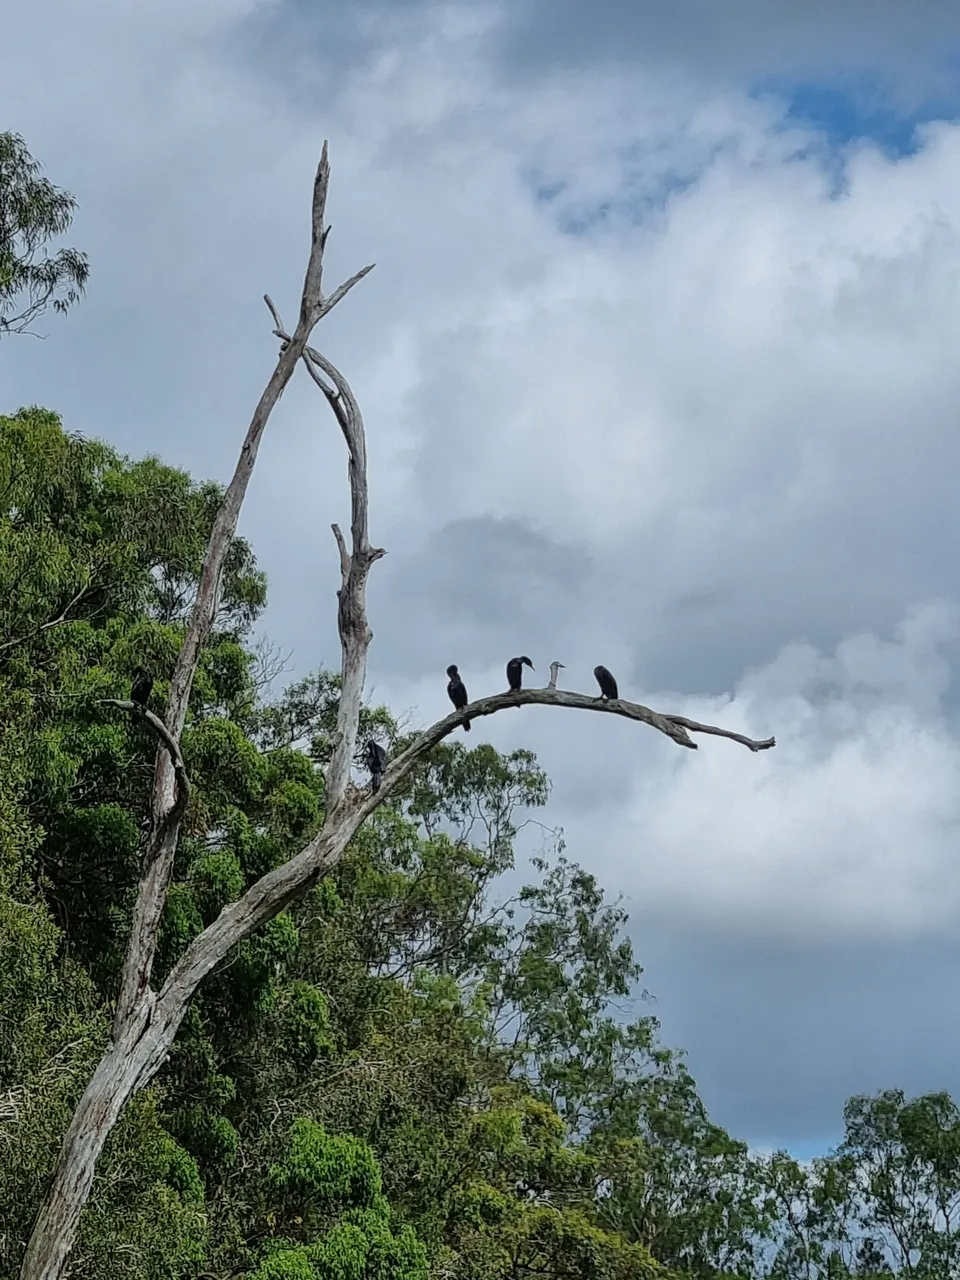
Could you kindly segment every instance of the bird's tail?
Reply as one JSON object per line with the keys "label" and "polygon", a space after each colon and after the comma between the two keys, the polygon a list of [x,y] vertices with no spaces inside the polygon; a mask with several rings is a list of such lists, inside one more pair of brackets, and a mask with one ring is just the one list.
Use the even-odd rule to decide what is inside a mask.
{"label": "bird's tail", "polygon": [[471,724],[470,720],[464,720],[463,725],[464,731],[470,731]]}
{"label": "bird's tail", "polygon": [[378,773],[374,773],[371,777],[371,792],[376,793],[380,788],[382,775]]}

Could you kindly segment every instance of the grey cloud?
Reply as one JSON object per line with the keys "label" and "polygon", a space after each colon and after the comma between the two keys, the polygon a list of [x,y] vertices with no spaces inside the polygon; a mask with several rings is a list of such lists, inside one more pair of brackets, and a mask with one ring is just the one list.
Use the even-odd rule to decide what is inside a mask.
{"label": "grey cloud", "polygon": [[780,74],[804,78],[875,73],[888,78],[897,91],[913,100],[952,90],[949,61],[960,43],[960,28],[953,0],[930,0],[905,8],[894,0],[817,0],[801,5],[771,5],[762,0],[737,0],[720,6],[709,0],[682,0],[667,6],[652,0],[600,0],[587,6],[580,0],[522,0],[510,6],[500,49],[505,69],[516,78],[529,74],[531,70],[594,66],[605,61],[647,69],[673,65],[715,82]]}
{"label": "grey cloud", "polygon": [[280,0],[259,6],[230,29],[225,43],[231,54],[260,78],[269,76],[286,100],[305,110],[323,109],[355,79],[358,70],[375,54],[387,55],[405,48],[435,25],[438,13],[431,0],[355,0],[348,5],[332,0]]}
{"label": "grey cloud", "polygon": [[687,1048],[689,1065],[713,1114],[737,1135],[757,1145],[804,1144],[819,1140],[825,1147],[842,1133],[842,1104],[849,1095],[898,1086],[909,1094],[944,1089],[960,1094],[956,1036],[950,1031],[960,1018],[960,992],[953,977],[960,962],[960,937],[938,936],[903,944],[824,942],[815,947],[797,945],[776,935],[718,933],[708,926],[693,932],[684,920],[645,913],[641,902],[631,913],[631,935],[645,969],[644,981],[657,999],[649,1010],[661,1018],[664,1040]]}
{"label": "grey cloud", "polygon": [[[374,601],[393,621],[390,639],[377,663],[382,671],[412,676],[430,665],[441,672],[449,662],[487,664],[507,661],[516,652],[529,652],[541,673],[564,647],[565,631],[562,619],[570,603],[584,591],[591,568],[591,555],[581,543],[555,541],[520,518],[476,517],[449,522],[432,534],[420,548],[407,547],[382,573],[382,582],[372,589]],[[454,483],[455,469],[446,483]]]}

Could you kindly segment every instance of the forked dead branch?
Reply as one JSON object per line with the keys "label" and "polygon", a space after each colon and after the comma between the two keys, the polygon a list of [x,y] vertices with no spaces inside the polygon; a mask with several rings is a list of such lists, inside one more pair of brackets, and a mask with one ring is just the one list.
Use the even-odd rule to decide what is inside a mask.
{"label": "forked dead branch", "polygon": [[[336,864],[361,824],[411,772],[418,760],[468,718],[476,720],[519,705],[541,705],[615,714],[650,725],[682,746],[695,749],[691,732],[725,737],[758,751],[775,746],[774,738],[759,741],[620,699],[610,702],[550,687],[497,694],[475,701],[432,725],[387,766],[377,793],[351,784],[371,631],[366,614],[365,593],[370,568],[385,552],[369,543],[366,443],[362,414],[348,382],[326,357],[307,344],[315,326],[372,267],[365,267],[326,297],[322,293],[323,253],[330,228],[324,224],[329,168],[325,143],[314,183],[311,246],[296,328],[288,335],[270,298],[266,298],[281,345],[277,363],[251,420],[234,474],[214,520],[193,612],[172,677],[163,720],[146,710],[140,714],[158,738],[150,827],[110,1042],[72,1117],[22,1264],[21,1280],[57,1280],[64,1275],[104,1142],[130,1098],[149,1082],[163,1063],[198,985],[238,943],[280,912]],[[179,745],[198,661],[216,616],[224,565],[268,418],[301,359],[332,409],[347,446],[351,509],[350,546],[337,525],[332,526],[339,553],[341,576],[338,605],[342,684],[332,755],[325,771],[325,821],[318,835],[294,858],[263,876],[188,946],[157,993],[151,980],[161,918],[190,789]],[[121,711],[136,711],[132,701],[106,700]]]}

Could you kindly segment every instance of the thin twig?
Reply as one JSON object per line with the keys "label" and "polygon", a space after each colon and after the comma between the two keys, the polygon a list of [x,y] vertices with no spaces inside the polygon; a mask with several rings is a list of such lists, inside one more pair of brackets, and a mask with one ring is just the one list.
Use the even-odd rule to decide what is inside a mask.
{"label": "thin twig", "polygon": [[86,584],[68,603],[57,617],[38,626],[32,631],[0,644],[0,653],[33,639],[50,629],[63,624],[69,620],[68,616],[71,609],[81,601],[85,595],[98,588],[90,584]]}

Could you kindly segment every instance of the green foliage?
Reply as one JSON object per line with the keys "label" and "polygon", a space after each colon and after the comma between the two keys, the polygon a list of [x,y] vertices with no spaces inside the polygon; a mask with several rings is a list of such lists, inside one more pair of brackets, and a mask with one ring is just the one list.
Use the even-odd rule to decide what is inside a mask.
{"label": "green foliage", "polygon": [[278,1044],[286,1053],[288,1060],[304,1067],[309,1066],[321,1054],[333,1049],[333,1044],[329,1036],[330,1022],[328,1001],[321,991],[305,982],[294,980],[280,999],[275,1034]]}
{"label": "green foliage", "polygon": [[[286,1234],[268,1245],[268,1255],[253,1274],[257,1278],[303,1276],[315,1280],[427,1280],[429,1262],[423,1245],[409,1226],[393,1232],[389,1207],[383,1196],[380,1167],[369,1145],[350,1135],[331,1135],[318,1123],[302,1118],[294,1122],[280,1161],[269,1168],[268,1184],[277,1198],[266,1219]],[[292,1235],[306,1236],[307,1242],[295,1246],[288,1237]]]}
{"label": "green foliage", "polygon": [[240,726],[226,719],[213,718],[201,721],[182,736],[181,747],[191,780],[196,780],[205,802],[196,806],[203,827],[212,827],[228,804],[246,805],[258,798],[262,788],[263,765],[257,749],[246,737]]}
{"label": "green foliage", "polygon": [[207,1234],[204,1187],[195,1160],[161,1127],[154,1093],[150,1093],[131,1102],[109,1141],[100,1172],[100,1187],[109,1191],[107,1196],[95,1195],[83,1217],[77,1253],[78,1271],[92,1280],[107,1280],[112,1276],[174,1278],[189,1274],[201,1264],[206,1254]]}
{"label": "green foliage", "polygon": [[76,199],[40,176],[40,166],[28,150],[23,139],[15,133],[0,132],[0,337],[5,332],[23,332],[50,304],[57,312],[65,312],[83,292],[89,273],[87,255],[72,249],[61,249],[51,258],[43,247],[70,227],[76,207]]}
{"label": "green foliage", "polygon": [[[69,957],[60,955],[63,940],[39,902],[17,902],[0,894],[0,1206],[4,1230],[0,1234],[0,1276],[12,1275],[70,1114],[106,1043],[106,1012],[98,1009],[92,984]],[[83,1219],[76,1264],[78,1274],[101,1280],[113,1277],[180,1277],[203,1260],[206,1248],[205,1192],[196,1163],[159,1124],[155,1096],[147,1092],[129,1107],[106,1149],[93,1197]]]}
{"label": "green foliage", "polygon": [[779,1246],[770,1275],[775,1280],[812,1276],[816,1280],[874,1280],[891,1275],[908,1276],[913,1280],[939,1280],[960,1271],[960,1111],[946,1092],[907,1100],[900,1090],[887,1090],[872,1097],[856,1096],[844,1107],[845,1137],[835,1154],[803,1168],[784,1153],[776,1153],[767,1164],[767,1178],[772,1206],[779,1210],[772,1229]]}
{"label": "green foliage", "polygon": [[[661,1045],[657,1022],[640,1007],[642,971],[624,934],[625,914],[563,850],[534,862],[532,879],[503,901],[501,876],[514,870],[515,842],[531,811],[546,805],[550,786],[532,753],[442,742],[360,830],[337,867],[229,956],[194,998],[165,1065],[112,1132],[82,1224],[74,1271],[91,1279],[191,1280],[204,1271],[259,1280],[580,1280],[864,1280],[893,1275],[930,1280],[960,1273],[960,1112],[945,1093],[908,1101],[896,1091],[849,1102],[842,1147],[806,1168],[783,1153],[760,1159],[710,1120],[681,1055]],[[104,445],[65,435],[55,416],[33,408],[0,420],[0,1280],[12,1278],[70,1114],[105,1045],[137,878],[156,744],[143,724],[99,702],[123,695],[141,662],[153,671],[159,711],[181,641],[219,492],[153,459],[129,461]],[[193,786],[162,921],[155,984],[199,933],[264,874],[301,850],[324,823],[323,772],[335,731],[340,677],[319,671],[265,704],[248,635],[266,596],[251,550],[238,538],[231,549],[217,626],[202,654],[182,743]],[[395,753],[408,742],[385,707],[364,708],[360,744],[373,735]]]}
{"label": "green foliage", "polygon": [[214,1113],[200,1105],[178,1110],[173,1125],[185,1148],[196,1156],[208,1170],[221,1169],[232,1164],[239,1150],[239,1135],[235,1127],[225,1116]]}
{"label": "green foliage", "polygon": [[[127,695],[131,674],[141,662],[156,674],[155,700],[163,696],[179,647],[219,492],[153,459],[131,463],[103,444],[65,435],[55,415],[32,408],[0,421],[0,705],[18,727],[17,770],[7,788],[41,836],[33,878],[58,924],[71,938],[72,952],[107,996],[114,988],[139,867],[139,830],[152,778],[155,744],[146,729],[99,705],[98,699]],[[198,840],[234,799],[260,793],[261,761],[240,728],[223,719],[225,710],[251,701],[250,659],[240,641],[264,601],[264,583],[246,543],[234,541],[225,575],[220,626],[206,652],[193,697],[185,748],[194,743],[198,770],[218,750],[224,755],[224,771],[196,790],[196,813],[189,815],[191,831]],[[174,902],[167,915],[177,917],[173,944],[194,934],[188,919],[202,908]]]}
{"label": "green foliage", "polygon": [[[124,682],[143,658],[161,679],[171,668],[179,646],[179,628],[188,617],[209,532],[222,491],[214,484],[197,485],[184,473],[151,458],[132,463],[102,443],[64,434],[57,415],[32,407],[0,421],[0,644],[17,654],[30,642],[60,640],[67,625],[67,642],[56,645],[62,661],[95,680],[103,663]],[[254,621],[265,600],[265,584],[245,541],[234,539],[225,570],[219,642],[206,653],[199,684],[206,680],[208,696],[223,702],[250,696],[241,671],[252,659],[238,651],[237,641]],[[34,632],[62,616],[55,631]],[[95,633],[106,627],[110,632],[107,645]]]}
{"label": "green foliage", "polygon": [[190,895],[205,925],[215,919],[224,906],[240,897],[245,886],[244,875],[238,859],[232,851],[223,849],[198,857],[190,867],[189,876]]}
{"label": "green foliage", "polygon": [[323,1239],[312,1245],[281,1249],[269,1256],[250,1276],[250,1280],[428,1280],[429,1266],[425,1250],[410,1228],[404,1228],[396,1235],[391,1231],[386,1215],[368,1212],[354,1215],[354,1221],[346,1221],[331,1230]]}
{"label": "green foliage", "polygon": [[312,1202],[318,1199],[332,1205],[369,1207],[380,1197],[381,1183],[379,1167],[369,1147],[349,1135],[328,1135],[320,1124],[300,1118],[294,1123],[283,1160],[270,1168],[268,1176],[271,1187],[303,1212],[308,1212]]}

